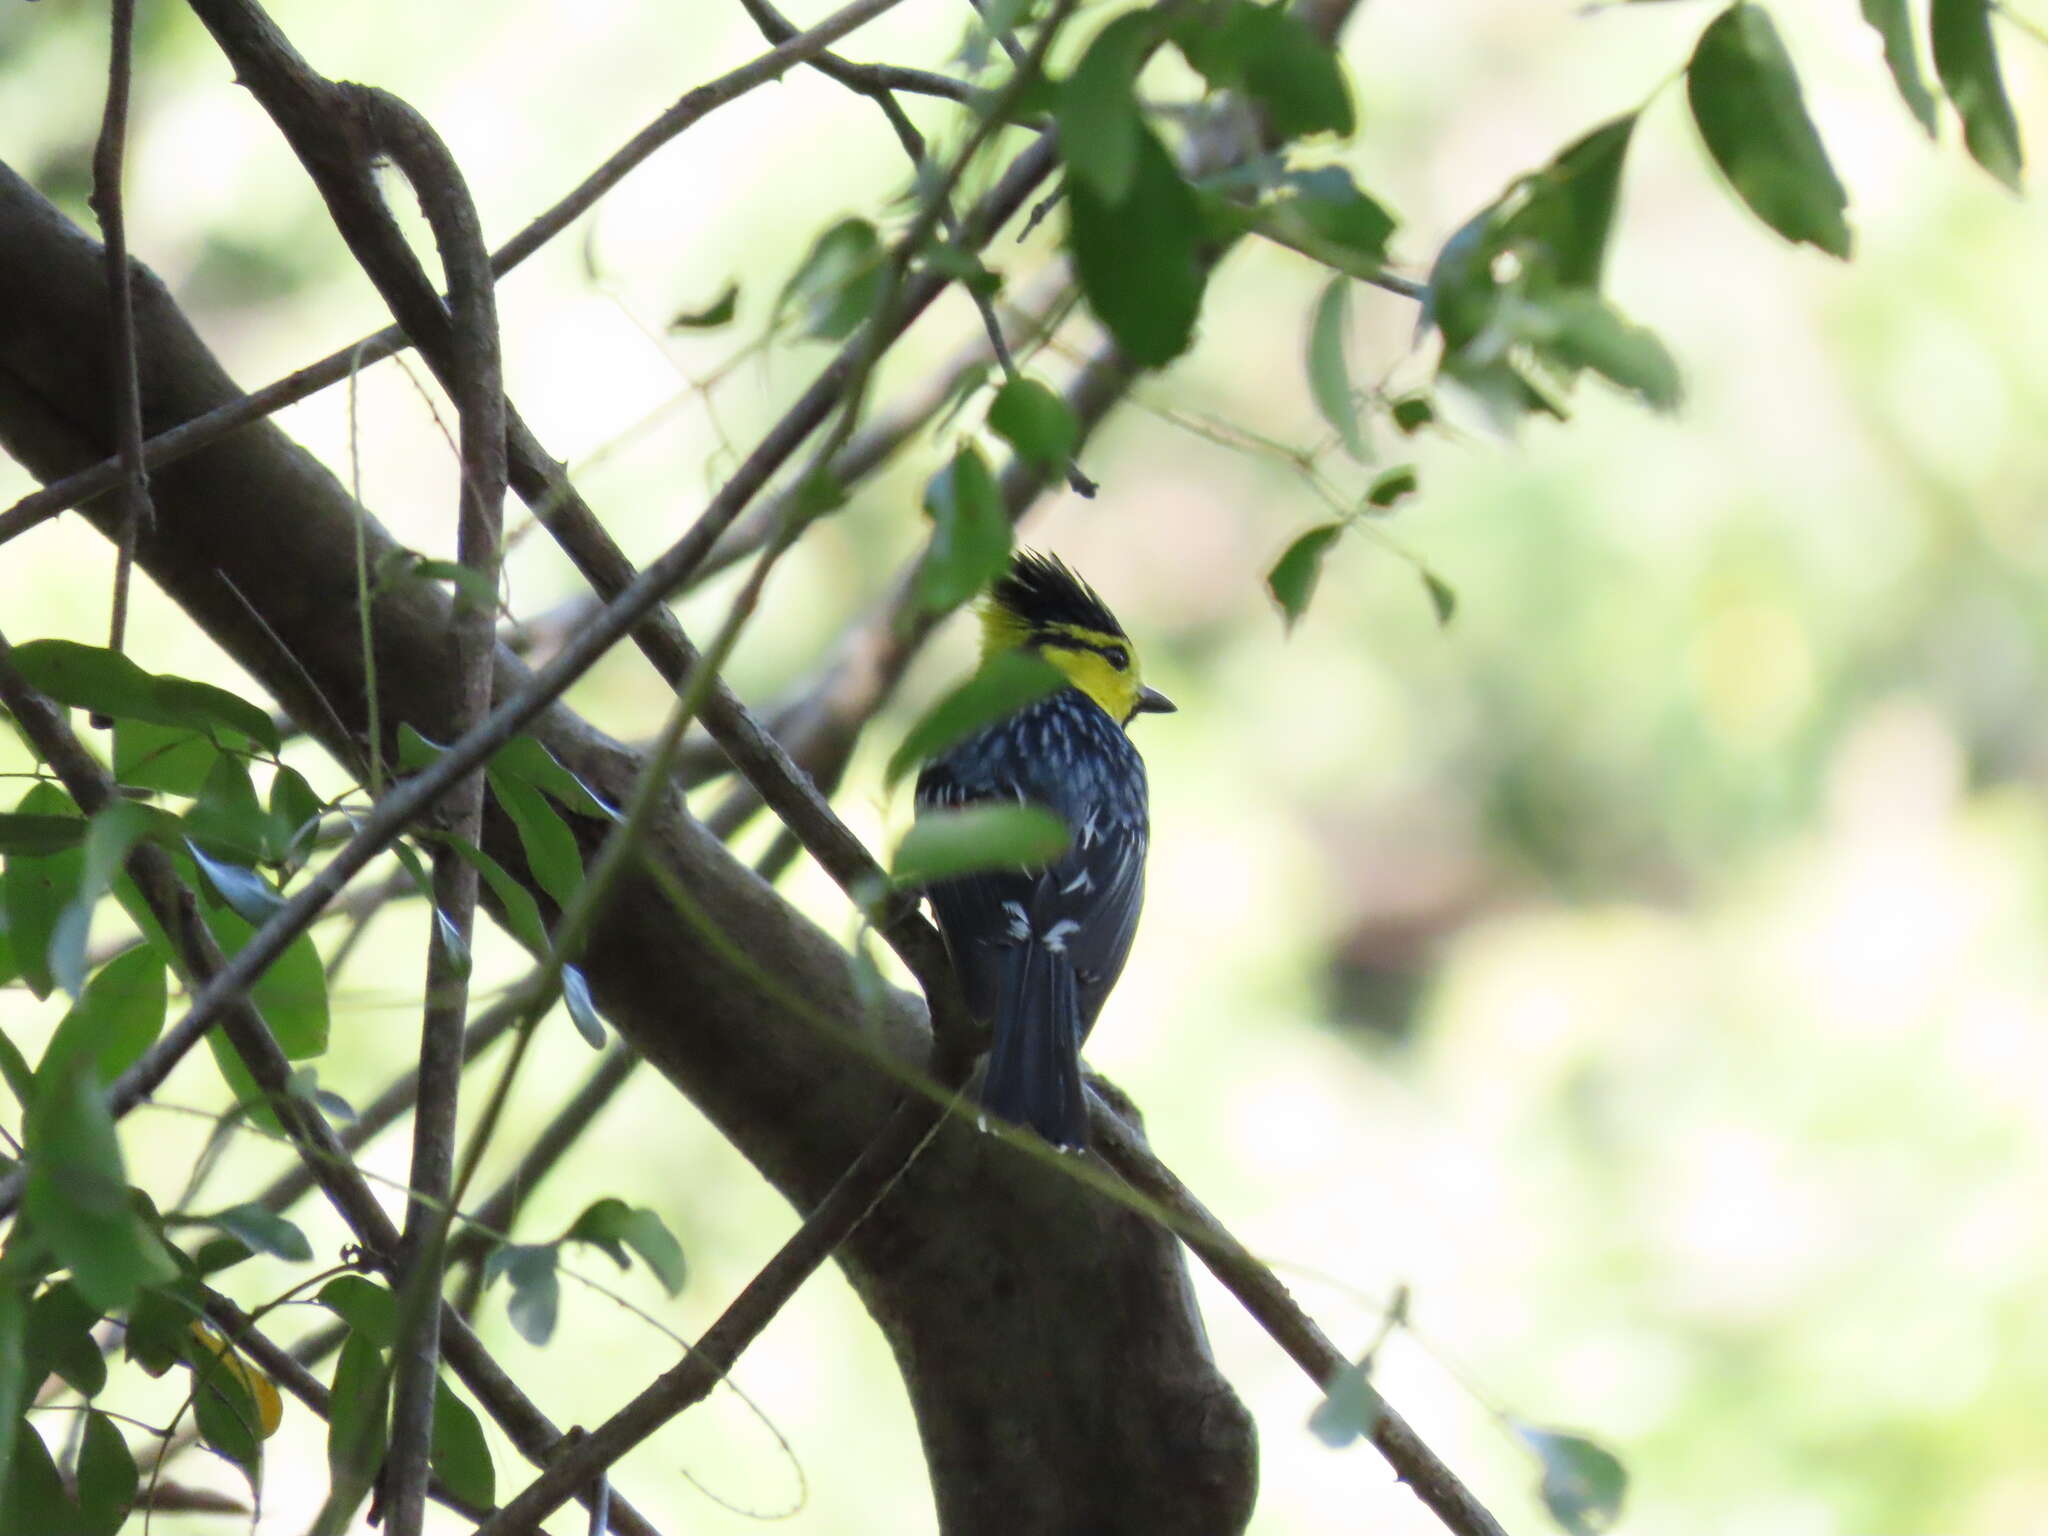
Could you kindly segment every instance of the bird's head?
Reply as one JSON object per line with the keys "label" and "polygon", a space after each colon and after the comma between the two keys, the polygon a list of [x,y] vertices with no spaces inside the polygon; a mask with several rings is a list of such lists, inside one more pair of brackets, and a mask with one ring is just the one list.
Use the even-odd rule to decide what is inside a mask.
{"label": "bird's head", "polygon": [[1166,696],[1142,682],[1135,648],[1101,598],[1058,557],[1019,550],[1006,573],[995,582],[980,609],[983,659],[1018,647],[1036,651],[1123,726],[1142,712],[1172,712],[1177,708]]}

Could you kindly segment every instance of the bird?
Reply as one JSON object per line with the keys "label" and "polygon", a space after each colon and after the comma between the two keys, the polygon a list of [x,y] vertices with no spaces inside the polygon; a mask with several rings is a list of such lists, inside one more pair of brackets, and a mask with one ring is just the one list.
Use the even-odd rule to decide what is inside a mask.
{"label": "bird", "polygon": [[1148,788],[1143,760],[1126,732],[1138,714],[1175,712],[1173,701],[1142,681],[1136,648],[1100,596],[1057,556],[1019,549],[980,603],[981,663],[1017,648],[1036,653],[1063,675],[1060,687],[948,747],[923,766],[914,792],[918,812],[950,810],[986,802],[1039,805],[1061,817],[1070,834],[1066,849],[1044,868],[977,872],[935,882],[926,892],[973,1015],[992,1027],[992,1044],[980,1098],[984,1112],[1027,1128],[1061,1151],[1086,1148],[1088,1110],[1079,1054],[1128,958],[1140,916],[1149,833]]}

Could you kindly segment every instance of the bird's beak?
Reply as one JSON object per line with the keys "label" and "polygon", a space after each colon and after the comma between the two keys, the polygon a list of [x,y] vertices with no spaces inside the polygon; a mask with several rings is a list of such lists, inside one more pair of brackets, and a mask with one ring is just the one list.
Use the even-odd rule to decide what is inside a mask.
{"label": "bird's beak", "polygon": [[1152,712],[1161,713],[1177,713],[1177,706],[1164,694],[1149,686],[1143,686],[1132,714]]}

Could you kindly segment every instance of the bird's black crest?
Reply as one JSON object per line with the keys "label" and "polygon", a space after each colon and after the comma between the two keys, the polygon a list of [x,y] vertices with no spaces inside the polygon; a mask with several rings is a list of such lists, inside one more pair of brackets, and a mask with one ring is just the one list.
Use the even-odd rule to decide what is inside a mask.
{"label": "bird's black crest", "polygon": [[1055,624],[1069,624],[1122,637],[1124,630],[1098,594],[1057,556],[1019,549],[1007,573],[991,588],[994,600],[1035,629]]}

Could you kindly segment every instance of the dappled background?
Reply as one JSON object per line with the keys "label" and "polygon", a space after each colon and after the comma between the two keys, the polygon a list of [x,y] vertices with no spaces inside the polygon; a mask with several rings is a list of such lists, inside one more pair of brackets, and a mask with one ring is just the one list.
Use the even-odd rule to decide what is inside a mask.
{"label": "dappled background", "polygon": [[[1632,148],[1608,288],[1681,362],[1688,400],[1668,418],[1586,385],[1567,425],[1529,425],[1511,442],[1446,396],[1441,427],[1404,438],[1376,419],[1373,467],[1332,452],[1301,367],[1317,272],[1275,246],[1247,245],[1220,270],[1196,350],[1138,394],[1083,457],[1102,495],[1052,499],[1027,526],[1104,590],[1183,712],[1139,724],[1156,801],[1152,894],[1137,950],[1089,1054],[1143,1105],[1157,1150],[1353,1351],[1404,1285],[1414,1326],[1381,1353],[1380,1384],[1515,1532],[1544,1529],[1534,1466],[1499,1416],[1591,1433],[1628,1464],[1632,1533],[2012,1533],[2042,1527],[2048,1288],[2048,604],[2048,439],[2048,216],[1914,128],[1853,5],[1777,8],[1852,204],[1853,264],[1779,242],[1717,186],[1672,80],[1710,8],[1449,0],[1364,8],[1347,37],[1363,132],[1335,158],[1402,217],[1400,266],[1415,275],[1470,214],[1576,134],[1657,92]],[[747,353],[813,233],[839,214],[883,211],[907,177],[879,114],[801,74],[707,118],[501,288],[509,391],[632,555],[666,546],[728,463],[827,355],[815,343]],[[737,6],[375,4],[276,7],[317,68],[393,88],[439,125],[500,242],[686,87],[760,50]],[[187,13],[143,6],[129,233],[246,387],[311,360],[384,320],[294,160]],[[880,1339],[830,1272],[779,1318],[723,1393],[624,1464],[621,1488],[676,1529],[742,1532],[767,1514],[814,1533],[927,1530],[932,1514],[906,1401]],[[792,1215],[670,1089],[636,1079],[533,1204],[521,1232],[547,1238],[601,1193],[665,1213],[692,1265],[679,1300],[586,1249],[581,1268],[684,1335],[703,1328],[791,1227]],[[918,487],[983,410],[983,394],[811,535],[779,572],[732,672],[750,701],[795,690],[919,545]],[[1330,1452],[1305,1430],[1314,1391],[1232,1302],[1204,1289],[1215,1348],[1259,1418],[1265,1463],[1257,1531],[1436,1529],[1369,1451]],[[105,51],[99,7],[49,0],[0,12],[0,154],[81,217]],[[449,553],[455,465],[425,386],[389,361],[361,376],[355,439],[364,498],[407,544]],[[594,1423],[672,1353],[647,1324],[571,1285],[555,1342],[534,1353],[486,1302],[485,1336],[562,1422]],[[424,941],[417,908],[393,908],[340,972],[326,1085],[362,1103],[411,1059]],[[0,611],[8,637],[103,638],[110,551],[69,518],[0,550]],[[1385,467],[1415,465],[1420,493],[1334,548],[1306,617],[1286,633],[1262,577],[1294,535],[1329,516],[1296,467],[1303,451],[1353,495]],[[909,819],[880,768],[909,718],[968,662],[964,625],[925,655],[849,771],[841,808],[879,843]],[[1410,302],[1361,288],[1352,299],[1354,370],[1392,395],[1429,383]],[[964,7],[920,0],[854,37],[850,56],[942,64],[961,36]],[[621,650],[571,700],[624,739],[652,732],[664,691],[636,654]],[[262,1528],[303,1529],[323,1466],[320,1427],[288,1405]],[[145,590],[132,646],[151,668],[241,682],[170,605]],[[167,1107],[124,1128],[137,1175],[168,1203],[207,1125]],[[559,1018],[519,1090],[508,1153],[594,1060]],[[508,560],[512,611],[544,614],[579,591],[567,564],[538,536]],[[883,401],[973,334],[972,312],[949,299],[891,360]],[[333,389],[280,419],[349,475],[347,393]],[[2022,124],[2048,129],[2048,69],[2027,32],[2003,34]],[[211,1176],[218,1202],[246,1197],[284,1154],[248,1139]],[[0,1024],[33,1047],[62,1009],[0,991]],[[788,883],[834,933],[853,917],[825,879],[800,867]],[[171,1105],[219,1107],[219,1078],[196,1058],[163,1091]],[[738,279],[738,319],[722,331],[664,334]],[[260,1260],[227,1277],[259,1299],[303,1272]],[[1077,321],[1034,366],[1056,382],[1091,334]],[[479,979],[516,975],[515,949],[493,932],[479,946]],[[1049,240],[991,252],[1021,292]],[[723,611],[716,582],[681,608],[694,630]],[[287,756],[327,791],[340,774],[304,748]],[[403,1139],[386,1138],[369,1166],[402,1178]],[[147,1417],[173,1394],[138,1381],[128,1406]],[[316,1248],[332,1253],[341,1229],[307,1205]],[[1456,595],[1439,626],[1423,571]],[[31,483],[0,464],[0,502]]]}

